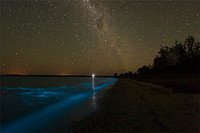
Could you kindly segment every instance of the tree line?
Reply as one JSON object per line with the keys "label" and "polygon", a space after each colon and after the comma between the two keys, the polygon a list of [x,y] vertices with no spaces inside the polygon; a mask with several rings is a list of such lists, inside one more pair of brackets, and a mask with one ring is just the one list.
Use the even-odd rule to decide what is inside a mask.
{"label": "tree line", "polygon": [[[181,42],[175,41],[175,44],[170,47],[168,46],[161,46],[160,51],[159,49],[158,55],[154,58],[153,65],[145,65],[139,68],[135,74],[174,74],[193,73],[199,73],[200,71],[200,42],[196,42],[193,36],[188,36],[183,43]],[[120,74],[122,76],[130,76],[134,74],[130,73]],[[116,77],[116,72],[115,75]]]}

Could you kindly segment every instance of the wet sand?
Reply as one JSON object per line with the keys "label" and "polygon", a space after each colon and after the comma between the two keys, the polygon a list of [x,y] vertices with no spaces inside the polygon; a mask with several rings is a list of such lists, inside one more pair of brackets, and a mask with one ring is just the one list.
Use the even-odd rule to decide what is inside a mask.
{"label": "wet sand", "polygon": [[103,107],[102,109],[98,111],[93,113],[89,116],[85,118],[80,119],[74,122],[71,126],[73,132],[142,132],[181,132],[200,132],[200,113],[199,100],[200,94],[173,93],[172,89],[159,85],[152,84],[150,83],[140,82],[130,79],[123,79],[119,78],[115,85],[114,85],[112,89],[106,91],[106,95],[101,103]]}

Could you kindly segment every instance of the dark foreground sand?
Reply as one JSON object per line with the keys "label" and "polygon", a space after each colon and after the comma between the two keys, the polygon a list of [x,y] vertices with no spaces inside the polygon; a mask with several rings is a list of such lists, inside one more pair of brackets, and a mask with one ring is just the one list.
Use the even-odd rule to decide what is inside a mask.
{"label": "dark foreground sand", "polygon": [[171,89],[159,85],[155,85],[150,83],[139,82],[129,79],[118,79],[117,83],[113,87],[113,88],[107,91],[104,99],[102,102],[103,108],[87,117],[80,120],[75,121],[72,127],[72,132],[108,132],[112,131],[125,132],[137,132],[141,131],[148,132],[160,132],[164,131],[173,132],[200,132],[200,119],[199,94],[172,93]]}

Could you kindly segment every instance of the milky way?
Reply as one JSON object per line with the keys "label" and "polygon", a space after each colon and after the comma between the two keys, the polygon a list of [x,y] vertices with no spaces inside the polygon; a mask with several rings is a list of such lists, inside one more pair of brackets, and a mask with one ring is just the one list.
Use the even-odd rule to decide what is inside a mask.
{"label": "milky way", "polygon": [[165,45],[170,46],[174,44],[175,40],[182,41],[189,35],[193,35],[196,40],[200,40],[199,27],[199,8],[200,2],[171,2],[151,1],[147,2],[143,1],[115,0],[74,0],[52,1],[1,1],[1,74],[66,74],[75,75],[90,74],[94,73],[100,75],[111,75],[115,72],[122,73],[129,71],[135,72],[140,66],[151,64],[161,45]]}

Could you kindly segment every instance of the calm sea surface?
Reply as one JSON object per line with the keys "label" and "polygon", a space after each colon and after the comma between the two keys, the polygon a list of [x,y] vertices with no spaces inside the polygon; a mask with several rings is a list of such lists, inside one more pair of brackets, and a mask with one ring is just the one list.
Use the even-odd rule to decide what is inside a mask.
{"label": "calm sea surface", "polygon": [[1,120],[2,132],[8,132],[12,131],[15,132],[38,131],[46,130],[49,126],[53,126],[49,123],[46,122],[58,120],[58,117],[64,116],[68,123],[74,119],[81,117],[97,109],[98,109],[98,101],[103,95],[103,90],[110,88],[114,84],[116,80],[115,78],[105,78],[79,77],[30,77],[10,76],[1,77]]}

